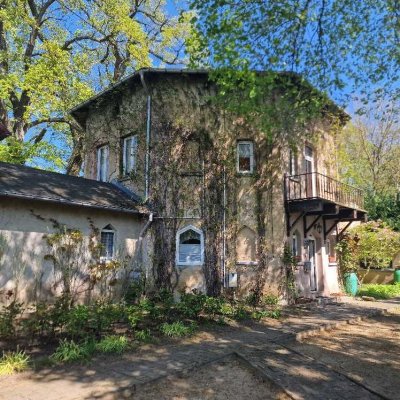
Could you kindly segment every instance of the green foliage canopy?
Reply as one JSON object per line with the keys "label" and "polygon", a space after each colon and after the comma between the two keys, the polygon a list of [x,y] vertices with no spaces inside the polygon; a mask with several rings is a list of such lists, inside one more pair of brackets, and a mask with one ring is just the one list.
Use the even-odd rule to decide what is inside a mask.
{"label": "green foliage canopy", "polygon": [[[184,13],[180,16],[170,16],[165,1],[137,0],[103,0],[97,1],[79,0],[5,0],[0,3],[0,120],[19,142],[28,141],[35,144],[45,141],[54,148],[62,146],[68,148],[79,143],[80,128],[68,115],[67,111],[90,96],[95,90],[99,90],[136,69],[158,63],[171,64],[182,61],[183,42],[188,29],[189,14]],[[31,160],[36,148],[29,145],[17,153],[16,162]],[[11,156],[16,150],[3,147],[22,147],[13,140],[0,145],[7,161],[13,160]],[[55,142],[50,141],[51,136],[58,138]],[[38,153],[48,157],[51,153]],[[61,156],[54,151],[53,156]]]}
{"label": "green foliage canopy", "polygon": [[383,223],[378,221],[371,221],[352,228],[337,245],[339,256],[340,267],[343,272],[353,271],[357,270],[360,266],[367,268],[373,267],[376,268],[389,268],[394,257],[400,250],[400,233],[393,230]]}
{"label": "green foliage canopy", "polygon": [[188,44],[192,54],[192,61],[196,64],[207,64],[217,68],[230,68],[243,71],[254,69],[297,72],[304,76],[317,88],[335,94],[337,99],[347,86],[347,94],[353,94],[355,89],[363,96],[371,93],[371,89],[380,95],[389,90],[392,97],[399,95],[398,75],[400,60],[399,34],[400,30],[399,5],[396,0],[367,0],[363,1],[339,0],[260,1],[256,0],[239,1],[234,0],[193,0],[191,4],[197,14],[194,20],[196,28]]}

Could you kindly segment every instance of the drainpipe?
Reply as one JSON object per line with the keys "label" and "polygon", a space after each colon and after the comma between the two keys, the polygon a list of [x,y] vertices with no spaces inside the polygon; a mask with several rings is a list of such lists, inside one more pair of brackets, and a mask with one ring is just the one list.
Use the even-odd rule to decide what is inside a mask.
{"label": "drainpipe", "polygon": [[226,276],[226,223],[226,206],[227,202],[226,195],[226,175],[225,168],[224,166],[223,173],[223,242],[222,263],[222,268],[223,288],[227,287]]}
{"label": "drainpipe", "polygon": [[151,129],[151,94],[144,78],[144,71],[140,69],[139,73],[141,82],[144,89],[147,95],[147,111],[146,134],[146,142],[145,165],[145,196],[144,200],[145,204],[148,201],[149,197],[150,173],[150,151]]}
{"label": "drainpipe", "polygon": [[[148,217],[148,219],[146,223],[139,233],[138,244],[138,248],[142,265],[143,265],[143,240],[146,235],[147,232],[154,219],[154,215],[152,211]],[[147,282],[149,275],[149,269],[147,264],[146,263],[145,274],[145,282]]]}

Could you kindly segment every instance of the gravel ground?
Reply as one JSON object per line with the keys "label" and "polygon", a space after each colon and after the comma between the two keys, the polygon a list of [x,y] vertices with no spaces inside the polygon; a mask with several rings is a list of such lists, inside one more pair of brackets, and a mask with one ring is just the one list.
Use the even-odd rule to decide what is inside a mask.
{"label": "gravel ground", "polygon": [[302,343],[291,345],[293,349],[311,357],[318,361],[330,366],[338,372],[347,376],[385,398],[396,400],[400,399],[400,314],[392,314],[387,316],[381,316],[354,324],[347,325],[339,329],[324,333],[307,339]]}
{"label": "gravel ground", "polygon": [[136,400],[151,400],[155,399],[162,400],[240,400],[248,399],[255,400],[283,400],[290,399],[287,395],[283,393],[271,383],[263,379],[250,368],[235,357],[230,356],[222,361],[216,362],[187,373],[183,376],[177,377],[171,377],[161,380],[156,383],[150,383],[140,387],[133,397]]}

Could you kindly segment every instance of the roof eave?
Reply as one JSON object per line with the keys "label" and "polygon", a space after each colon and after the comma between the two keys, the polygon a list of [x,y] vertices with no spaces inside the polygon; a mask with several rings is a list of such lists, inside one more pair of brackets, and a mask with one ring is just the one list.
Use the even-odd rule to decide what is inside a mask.
{"label": "roof eave", "polygon": [[76,202],[63,199],[37,198],[38,197],[7,192],[2,192],[4,193],[0,193],[0,198],[14,198],[24,200],[32,200],[40,202],[49,203],[57,205],[65,205],[78,207],[82,207],[105,211],[141,215],[146,215],[150,213],[126,208],[112,207],[107,206],[90,204],[82,202]]}

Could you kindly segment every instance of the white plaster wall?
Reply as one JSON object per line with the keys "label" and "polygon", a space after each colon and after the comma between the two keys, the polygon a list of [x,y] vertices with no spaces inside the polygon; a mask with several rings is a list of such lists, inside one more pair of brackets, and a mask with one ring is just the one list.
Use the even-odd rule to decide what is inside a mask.
{"label": "white plaster wall", "polygon": [[0,302],[4,302],[7,298],[7,294],[18,292],[18,299],[29,302],[38,297],[43,300],[50,299],[58,292],[55,286],[52,262],[44,259],[50,251],[45,235],[57,232],[52,220],[69,228],[81,231],[87,243],[91,232],[91,223],[100,230],[109,224],[115,228],[116,234],[115,240],[117,256],[122,257],[127,257],[133,265],[137,257],[136,251],[139,234],[144,221],[140,216],[80,207],[65,206],[57,204],[11,199],[0,201],[0,246],[1,250],[0,259]]}
{"label": "white plaster wall", "polygon": [[[310,272],[304,272],[303,263],[306,259],[306,250],[304,246],[304,236],[303,221],[301,218],[292,229],[290,238],[290,244],[292,235],[297,229],[301,239],[301,261],[295,273],[295,282],[299,295],[307,297],[312,297],[316,295],[321,295],[328,296],[334,293],[340,292],[338,273],[338,268],[336,264],[330,264],[329,261],[326,245],[322,233],[320,234],[312,227],[307,236],[307,238],[313,238],[316,242],[316,256],[318,265],[317,270],[318,291],[313,293],[310,289]],[[308,217],[307,222],[309,225],[314,217],[313,217]],[[329,235],[328,239],[333,236]],[[292,216],[292,220],[296,217]]]}

